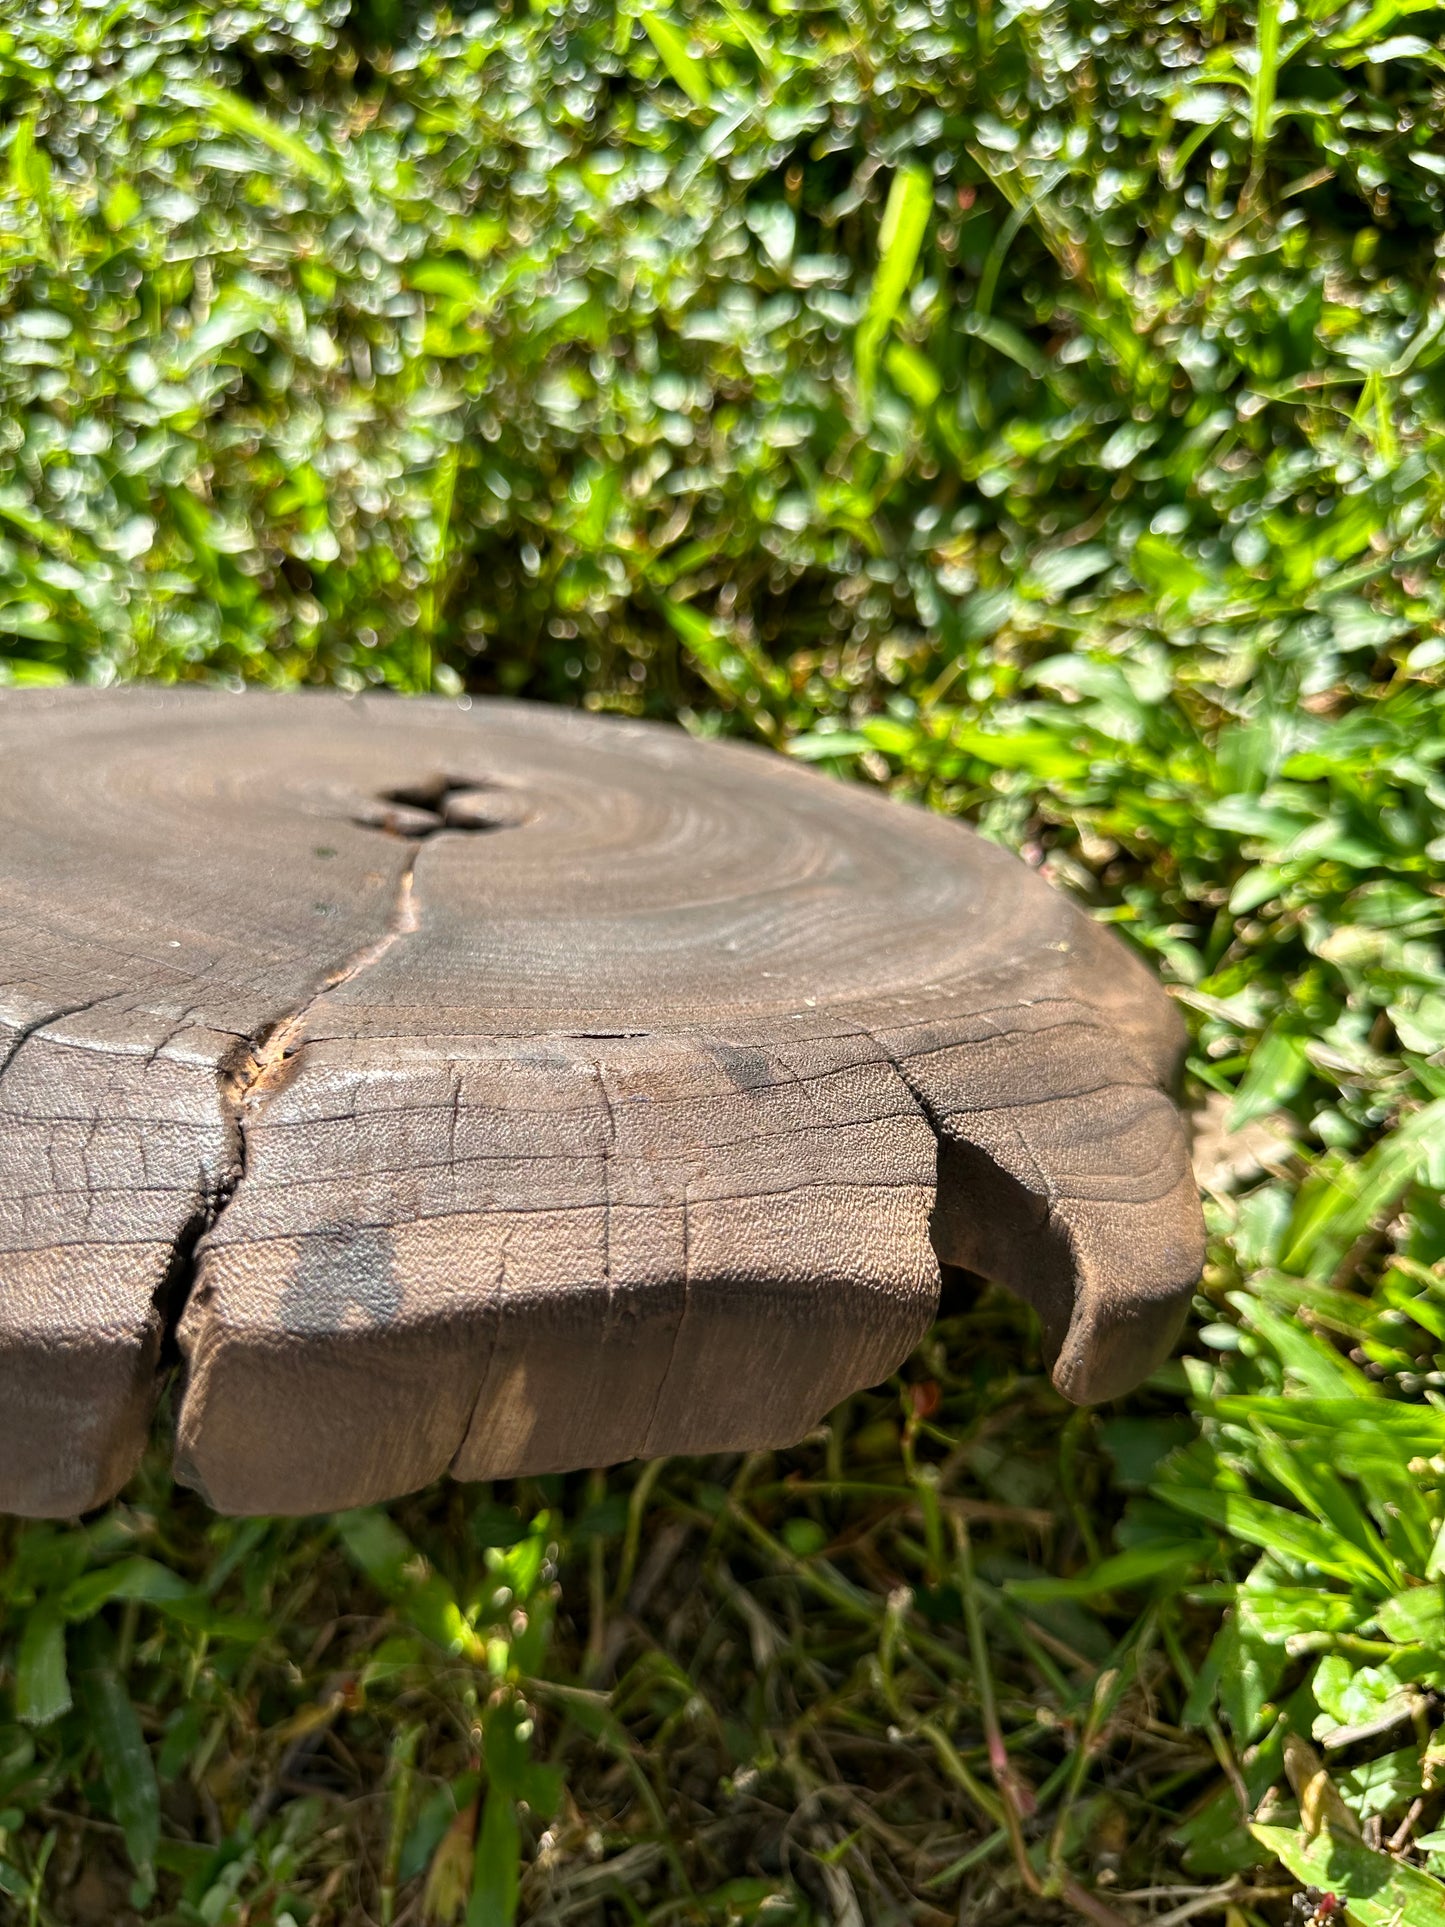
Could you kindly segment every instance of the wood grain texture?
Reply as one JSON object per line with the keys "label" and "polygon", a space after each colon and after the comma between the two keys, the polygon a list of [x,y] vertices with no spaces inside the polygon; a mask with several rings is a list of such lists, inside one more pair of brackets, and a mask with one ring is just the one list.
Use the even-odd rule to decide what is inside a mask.
{"label": "wood grain texture", "polygon": [[465,1480],[794,1441],[846,1392],[884,1377],[918,1340],[937,1306],[940,1261],[1000,1280],[1037,1304],[1057,1384],[1075,1400],[1123,1391],[1168,1352],[1203,1255],[1199,1210],[1170,1086],[1182,1042],[1173,1009],[1139,962],[1016,860],[962,828],[747,748],[698,744],[671,729],[519,705],[139,690],[0,693],[0,1509],[63,1516],[109,1497],[133,1467],[172,1351],[181,1363],[177,1468],[225,1511],[302,1513],[386,1498],[450,1471]]}

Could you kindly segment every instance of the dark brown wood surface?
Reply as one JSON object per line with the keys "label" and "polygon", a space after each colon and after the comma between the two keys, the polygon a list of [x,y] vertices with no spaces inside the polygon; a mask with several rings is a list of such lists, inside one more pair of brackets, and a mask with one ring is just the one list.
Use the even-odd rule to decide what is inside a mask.
{"label": "dark brown wood surface", "polygon": [[1168,1351],[1202,1259],[1202,1226],[1179,1119],[1167,1095],[1182,1041],[1172,1006],[1137,960],[1012,857],[961,827],[746,748],[699,744],[668,728],[509,704],[134,690],[0,693],[0,1510],[71,1515],[113,1494],[135,1464],[165,1372],[179,1365],[177,1468],[224,1510],[302,1512],[382,1499],[450,1471],[465,1480],[794,1441],[839,1398],[897,1365],[936,1311],[941,1262],[1004,1282],[1036,1304],[1059,1389],[1082,1401],[1126,1390]]}

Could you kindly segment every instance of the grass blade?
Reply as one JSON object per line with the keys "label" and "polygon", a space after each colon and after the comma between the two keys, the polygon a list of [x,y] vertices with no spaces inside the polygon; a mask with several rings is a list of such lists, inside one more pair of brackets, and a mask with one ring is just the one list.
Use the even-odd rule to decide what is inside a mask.
{"label": "grass blade", "polygon": [[1315,1522],[1285,1509],[1241,1494],[1161,1485],[1155,1489],[1159,1497],[1179,1510],[1209,1522],[1233,1538],[1315,1567],[1351,1584],[1362,1584],[1377,1595],[1384,1590],[1377,1563]]}
{"label": "grass blade", "polygon": [[700,61],[690,53],[685,35],[664,15],[649,12],[642,15],[643,25],[658,54],[671,77],[695,105],[706,107],[712,103],[712,91],[706,69]]}
{"label": "grass blade", "polygon": [[1445,1124],[1445,1099],[1439,1099],[1411,1115],[1392,1135],[1382,1140],[1363,1160],[1342,1170],[1319,1186],[1306,1186],[1291,1222],[1289,1242],[1280,1263],[1287,1272],[1326,1276],[1355,1239],[1366,1232],[1420,1174]]}
{"label": "grass blade", "polygon": [[879,233],[879,261],[865,314],[858,330],[855,352],[855,370],[859,397],[865,409],[870,406],[881,345],[901,304],[914,271],[927,229],[932,203],[931,177],[922,167],[902,167],[894,174]]}
{"label": "grass blade", "polygon": [[160,1815],[159,1789],[153,1761],[125,1685],[113,1668],[107,1665],[81,1675],[84,1708],[99,1755],[114,1818],[122,1830],[132,1864],[144,1880],[152,1871],[159,1839]]}
{"label": "grass blade", "polygon": [[183,93],[227,129],[267,148],[287,163],[293,172],[326,189],[336,186],[336,172],[331,163],[312,148],[302,136],[279,126],[266,115],[235,93],[209,83],[192,83]]}
{"label": "grass blade", "polygon": [[22,1632],[17,1665],[16,1696],[17,1716],[29,1726],[47,1726],[70,1709],[72,1698],[66,1662],[65,1629],[59,1613],[42,1607],[31,1613]]}
{"label": "grass blade", "polygon": [[1256,65],[1250,92],[1250,119],[1252,166],[1256,173],[1262,168],[1272,125],[1277,86],[1280,48],[1280,0],[1260,0],[1256,31]]}
{"label": "grass blade", "polygon": [[466,1917],[466,1927],[512,1927],[516,1919],[520,1876],[520,1834],[513,1801],[494,1786],[486,1796],[476,1849],[472,1889]]}

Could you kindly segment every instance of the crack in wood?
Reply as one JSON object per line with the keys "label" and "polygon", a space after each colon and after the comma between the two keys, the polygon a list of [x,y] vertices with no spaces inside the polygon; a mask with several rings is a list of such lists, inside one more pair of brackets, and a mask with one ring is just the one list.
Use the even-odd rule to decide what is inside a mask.
{"label": "crack in wood", "polygon": [[[431,821],[402,830],[385,818],[368,819],[368,826],[407,836],[415,845],[400,874],[395,905],[385,932],[326,975],[307,998],[251,1035],[220,1069],[219,1088],[222,1122],[231,1148],[227,1166],[218,1182],[210,1182],[201,1174],[196,1208],[175,1239],[172,1259],[155,1295],[161,1326],[161,1368],[165,1370],[179,1363],[178,1329],[193,1292],[203,1246],[248,1173],[250,1131],[256,1113],[294,1078],[307,1043],[307,1024],[327,998],[377,965],[400,940],[415,933],[421,925],[415,897],[415,872],[422,845],[443,834],[464,834],[482,827],[506,827],[455,822],[427,811]],[[481,786],[440,777],[435,783],[379,799],[383,808],[397,807],[423,813],[414,800],[424,793],[442,803],[453,793],[471,795]]]}
{"label": "crack in wood", "polygon": [[314,1012],[334,991],[356,979],[381,960],[402,937],[415,933],[419,926],[414,894],[414,877],[417,855],[411,856],[400,876],[396,906],[385,933],[328,974],[303,1003],[269,1023],[221,1075],[222,1105],[235,1141],[238,1183],[245,1174],[248,1124],[253,1113],[292,1078],[306,1042],[305,1029]]}
{"label": "crack in wood", "polygon": [[0,1059],[0,1081],[9,1072],[27,1044],[51,1025],[71,1017],[84,1014],[111,1000],[116,993],[91,999],[52,1010],[15,1028]]}

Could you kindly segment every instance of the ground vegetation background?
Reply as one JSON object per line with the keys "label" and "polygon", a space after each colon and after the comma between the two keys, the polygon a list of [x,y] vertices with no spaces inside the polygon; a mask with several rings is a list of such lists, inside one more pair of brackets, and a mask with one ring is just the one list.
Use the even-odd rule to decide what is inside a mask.
{"label": "ground vegetation background", "polygon": [[1118,1408],[1074,1413],[1047,1388],[1025,1314],[1000,1297],[938,1327],[894,1383],[854,1399],[793,1452],[425,1494],[385,1510],[296,1522],[218,1520],[170,1483],[160,1449],[118,1505],[75,1526],[0,1524],[0,1916],[20,1922],[295,1927],[420,1923],[918,1925],[1445,1923],[1445,535],[1445,15],[1418,0],[978,0],[678,0],[671,6],[555,0],[435,14],[396,0],[41,0],[0,14],[0,679],[22,684],[148,677],[540,697],[744,737],[979,824],[1146,952],[1187,1015],[1212,1253],[1182,1357]]}

